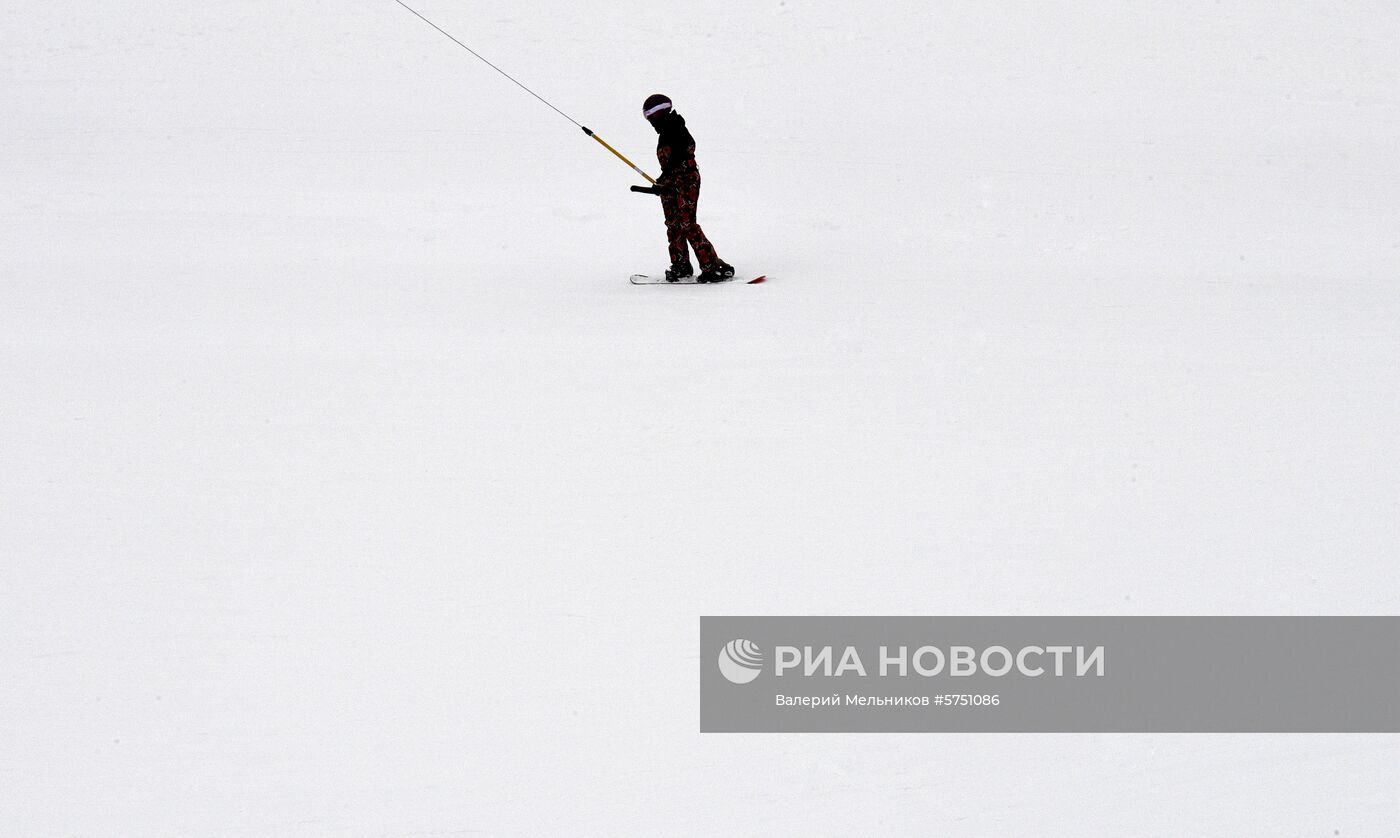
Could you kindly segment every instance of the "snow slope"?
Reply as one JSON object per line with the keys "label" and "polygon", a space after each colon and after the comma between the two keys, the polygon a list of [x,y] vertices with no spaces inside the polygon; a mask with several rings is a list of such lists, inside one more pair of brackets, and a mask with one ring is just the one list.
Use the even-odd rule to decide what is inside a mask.
{"label": "snow slope", "polygon": [[635,288],[626,275],[665,266],[664,236],[654,199],[627,192],[635,176],[571,125],[390,1],[55,3],[0,8],[0,667],[0,821],[12,835],[880,834],[1390,836],[1400,822],[1400,744],[1394,736],[700,736],[695,651],[700,614],[1385,614],[1400,608],[1400,57],[1400,11],[1386,2],[1117,4],[712,2],[512,3],[426,0],[415,7],[654,172],[640,100],[658,90],[672,95],[700,141],[701,220],[728,262],[775,279],[761,286]]}

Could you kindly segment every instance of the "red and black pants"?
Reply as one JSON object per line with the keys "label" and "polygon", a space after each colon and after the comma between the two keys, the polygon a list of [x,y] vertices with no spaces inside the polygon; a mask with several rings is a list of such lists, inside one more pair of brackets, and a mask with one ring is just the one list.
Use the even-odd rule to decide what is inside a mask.
{"label": "red and black pants", "polygon": [[667,232],[670,259],[672,266],[690,265],[688,247],[693,249],[702,271],[715,267],[720,261],[714,248],[699,225],[696,219],[701,180],[698,170],[690,168],[681,171],[674,176],[669,185],[675,188],[673,193],[662,195],[661,200]]}

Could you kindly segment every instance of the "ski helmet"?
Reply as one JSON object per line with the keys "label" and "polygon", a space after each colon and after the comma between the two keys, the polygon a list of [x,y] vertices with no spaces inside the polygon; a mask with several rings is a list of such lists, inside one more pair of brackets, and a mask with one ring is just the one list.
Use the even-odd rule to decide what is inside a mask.
{"label": "ski helmet", "polygon": [[643,106],[643,113],[646,118],[650,119],[656,115],[668,112],[672,109],[672,101],[666,96],[662,94],[653,94],[646,99]]}

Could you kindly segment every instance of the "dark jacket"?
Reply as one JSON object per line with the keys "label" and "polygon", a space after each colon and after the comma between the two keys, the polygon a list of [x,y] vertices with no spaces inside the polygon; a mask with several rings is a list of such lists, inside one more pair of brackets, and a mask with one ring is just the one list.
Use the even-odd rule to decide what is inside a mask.
{"label": "dark jacket", "polygon": [[695,158],[695,141],[686,127],[684,117],[673,111],[654,119],[652,123],[658,134],[657,155],[661,168],[659,183],[670,184],[683,175],[698,174]]}

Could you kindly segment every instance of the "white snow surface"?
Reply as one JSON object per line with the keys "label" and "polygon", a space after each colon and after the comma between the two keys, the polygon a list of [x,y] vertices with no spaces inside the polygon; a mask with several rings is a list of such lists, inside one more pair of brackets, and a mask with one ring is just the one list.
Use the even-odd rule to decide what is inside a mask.
{"label": "white snow surface", "polygon": [[414,7],[654,173],[644,96],[669,93],[699,141],[702,222],[722,256],[766,285],[631,287],[626,276],[666,266],[657,201],[626,191],[638,178],[575,127],[391,1],[55,2],[0,7],[0,825],[12,836],[838,835],[1395,836],[1400,825],[1400,739],[1386,735],[708,735],[698,733],[698,616],[706,614],[1389,614],[1400,608],[1400,14],[1395,3],[686,2],[422,2]]}

